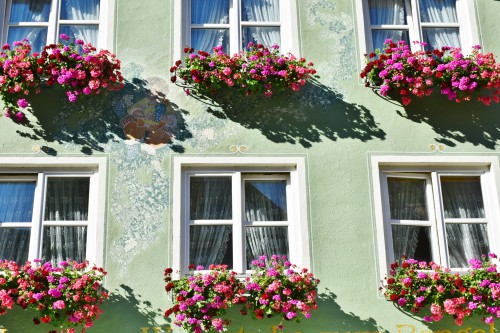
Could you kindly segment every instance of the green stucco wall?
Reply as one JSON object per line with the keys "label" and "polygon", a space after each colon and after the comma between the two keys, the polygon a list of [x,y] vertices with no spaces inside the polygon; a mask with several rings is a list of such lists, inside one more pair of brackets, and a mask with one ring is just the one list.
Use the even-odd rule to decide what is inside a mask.
{"label": "green stucco wall", "polygon": [[[104,306],[104,315],[89,332],[111,332],[130,333],[155,332],[154,326],[166,330],[169,324],[162,314],[168,307],[162,279],[163,270],[172,262],[171,185],[173,155],[226,156],[306,155],[312,271],[321,279],[319,310],[301,324],[288,324],[283,332],[374,332],[415,333],[435,331],[459,333],[470,327],[469,333],[489,332],[492,328],[478,321],[468,322],[461,329],[448,322],[426,325],[397,309],[379,295],[375,229],[369,162],[369,155],[381,153],[443,155],[496,154],[500,140],[500,105],[484,107],[476,103],[454,104],[439,95],[404,107],[380,97],[357,79],[360,65],[355,7],[352,0],[299,0],[301,55],[315,64],[319,78],[296,96],[277,97],[271,101],[233,97],[228,107],[218,108],[201,103],[185,95],[181,88],[169,82],[168,69],[176,59],[172,59],[172,16],[172,1],[156,0],[137,1],[116,0],[115,52],[122,61],[127,86],[121,92],[89,100],[77,105],[69,105],[57,89],[47,89],[33,101],[35,128],[15,124],[7,119],[0,119],[0,153],[9,156],[66,156],[105,155],[110,159],[106,203],[105,268],[108,272],[105,287],[111,292],[110,300]],[[163,112],[176,138],[160,148],[126,138],[121,124],[133,107],[149,112]],[[477,0],[476,5],[483,49],[499,54],[500,0]],[[0,323],[11,332],[45,332],[47,327],[36,330],[30,321],[33,315],[16,310],[0,318]],[[229,332],[273,332],[274,321],[255,322],[235,315]],[[444,150],[433,152],[429,144],[444,144]],[[244,153],[231,151],[233,145],[248,147]],[[168,102],[156,99],[163,93]],[[48,148],[36,153],[36,146]]]}

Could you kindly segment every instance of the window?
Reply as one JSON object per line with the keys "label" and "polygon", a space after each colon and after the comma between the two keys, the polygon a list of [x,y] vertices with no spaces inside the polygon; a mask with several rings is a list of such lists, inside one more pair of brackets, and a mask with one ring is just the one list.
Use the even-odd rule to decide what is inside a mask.
{"label": "window", "polygon": [[[395,41],[404,40],[409,44],[414,41],[422,41],[428,44],[427,48],[440,48],[444,46],[462,47],[467,52],[477,41],[477,36],[473,4],[472,0],[358,0],[359,6],[363,9],[366,32],[365,38],[368,52],[383,48],[385,40],[389,38]],[[413,47],[418,49],[418,45]]]}
{"label": "window", "polygon": [[468,260],[494,251],[496,247],[494,235],[498,233],[498,204],[496,183],[493,177],[498,163],[493,159],[475,162],[473,157],[467,165],[439,159],[425,167],[417,158],[415,165],[408,165],[402,158],[399,166],[393,163],[383,163],[381,158],[375,159],[374,172],[378,169],[378,176],[374,178],[375,200],[379,210],[376,215],[380,243],[379,250],[385,254],[386,262],[383,267],[404,256],[418,260],[433,261],[450,268],[461,269],[468,267]]}
{"label": "window", "polygon": [[[69,259],[80,261],[87,259],[96,263],[101,261],[102,254],[98,255],[96,251],[100,249],[97,235],[102,228],[96,224],[103,222],[99,213],[102,209],[102,205],[97,201],[103,185],[98,183],[103,180],[94,161],[85,161],[86,165],[82,167],[59,168],[56,161],[50,168],[26,167],[20,172],[3,164],[0,170],[0,259],[7,259],[22,263],[29,259],[41,258],[46,261],[59,262]],[[102,164],[100,160],[97,165]]]}
{"label": "window", "polygon": [[3,36],[3,40],[9,44],[26,38],[31,42],[34,51],[41,51],[45,45],[58,42],[60,34],[65,34],[69,36],[73,39],[81,39],[87,42],[91,42],[94,46],[102,48],[105,43],[104,36],[103,18],[107,8],[105,8],[107,1],[102,0],[6,0]]}
{"label": "window", "polygon": [[[174,180],[174,267],[180,267],[183,273],[190,264],[207,268],[212,264],[226,264],[237,272],[244,273],[250,269],[252,261],[262,255],[269,257],[274,254],[285,255],[297,264],[308,266],[307,221],[304,204],[305,191],[299,192],[304,185],[303,161],[299,159],[292,159],[284,164],[270,163],[265,168],[260,160],[258,166],[244,159],[226,159],[228,163],[214,159],[209,163],[210,159],[184,158],[180,157],[175,160],[179,174]],[[203,167],[198,163],[204,160]]]}
{"label": "window", "polygon": [[296,15],[295,2],[287,0],[216,0],[212,1],[200,0],[176,0],[176,8],[174,12],[183,12],[183,21],[179,30],[183,32],[179,39],[182,43],[175,48],[180,51],[186,44],[197,50],[212,51],[213,47],[221,45],[225,53],[232,54],[246,48],[249,42],[259,43],[267,46],[280,45],[282,50],[288,52],[295,52],[298,44],[297,40]]}

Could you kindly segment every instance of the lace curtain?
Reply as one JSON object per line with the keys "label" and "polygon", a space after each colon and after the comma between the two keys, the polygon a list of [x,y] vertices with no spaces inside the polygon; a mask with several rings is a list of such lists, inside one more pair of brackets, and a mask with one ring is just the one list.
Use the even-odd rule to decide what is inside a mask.
{"label": "lace curtain", "polygon": [[[61,4],[61,20],[99,20],[100,0],[63,0]],[[64,33],[74,40],[75,39],[81,39],[87,42],[89,42],[98,47],[98,25],[61,25],[59,31],[60,34]]]}
{"label": "lace curtain", "polygon": [[[456,0],[442,0],[438,1],[434,0],[419,0],[420,17],[421,21],[427,23],[458,23],[456,8]],[[451,46],[460,47],[459,28],[422,28],[423,41],[427,43],[429,48],[435,48],[439,49],[443,46]]]}
{"label": "lace curtain", "polygon": [[[45,212],[44,217],[45,221],[88,221],[89,192],[89,178],[76,178],[68,177],[60,178],[50,177],[48,181],[46,193]],[[42,259],[47,261],[58,262],[65,260],[69,258],[79,261],[85,260],[87,235],[87,226],[45,226],[43,229]]]}
{"label": "lace curtain", "polygon": [[[242,0],[242,21],[259,22],[280,22],[279,0]],[[262,44],[269,47],[271,46],[280,44],[280,31],[279,27],[243,27],[242,31],[243,43],[242,47],[244,48],[251,42]]]}
{"label": "lace curtain", "polygon": [[[31,222],[32,218],[34,193],[35,189],[35,182],[0,182],[0,222]],[[30,235],[30,228],[1,227],[0,230],[0,259],[5,259],[14,260],[19,263],[24,263],[28,258]]]}

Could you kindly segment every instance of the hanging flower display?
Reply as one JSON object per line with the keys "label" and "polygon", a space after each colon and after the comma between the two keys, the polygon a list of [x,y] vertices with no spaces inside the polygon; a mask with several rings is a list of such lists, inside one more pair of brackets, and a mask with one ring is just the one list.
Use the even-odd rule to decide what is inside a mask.
{"label": "hanging flower display", "polygon": [[496,318],[500,318],[500,272],[495,264],[490,259],[496,258],[495,253],[487,256],[483,256],[482,260],[476,259],[469,260],[470,268],[468,272],[464,274],[454,273],[448,268],[443,268],[434,263],[403,258],[400,265],[397,261],[392,264],[385,291],[385,297],[396,305],[408,311],[418,313],[423,310],[430,311],[423,319],[429,322],[438,322],[445,316],[451,316],[460,327],[465,319],[476,316],[488,324],[493,323]]}
{"label": "hanging flower display", "polygon": [[[450,100],[458,102],[477,100],[488,106],[493,101],[497,103],[500,101],[500,64],[496,63],[492,53],[481,54],[479,45],[475,45],[470,55],[464,55],[459,48],[447,47],[442,47],[441,50],[411,51],[410,47],[403,41],[394,42],[388,38],[385,44],[385,48],[379,53],[372,53],[367,56],[367,63],[359,77],[366,79],[366,86],[379,87],[381,96],[387,96],[390,91],[395,91],[401,96],[402,104],[407,105],[411,103],[413,96],[422,97],[432,94],[435,87]],[[426,43],[417,43],[424,47]]]}
{"label": "hanging flower display", "polygon": [[[273,255],[269,263],[264,256],[253,262],[253,275],[243,280],[238,279],[236,273],[228,270],[226,265],[213,265],[209,267],[210,271],[198,272],[192,275],[185,276],[178,280],[172,280],[173,269],[169,268],[165,270],[166,291],[173,293],[173,306],[165,312],[165,316],[174,315],[174,324],[181,327],[190,333],[213,332],[223,332],[230,323],[229,319],[224,318],[227,309],[236,304],[242,304],[241,314],[246,315],[250,311],[255,319],[278,316],[287,321],[294,320],[298,322],[304,317],[309,319],[311,310],[317,310],[316,300],[318,281],[307,269],[300,269],[286,260],[286,258]],[[200,265],[197,270],[204,270]]]}
{"label": "hanging flower display", "polygon": [[63,333],[76,333],[76,327],[85,327],[80,331],[85,333],[85,328],[91,327],[94,321],[100,317],[102,311],[98,306],[109,297],[106,292],[102,290],[102,281],[106,273],[102,268],[91,266],[86,262],[80,263],[72,261],[68,262],[63,262],[55,266],[48,262],[44,263],[40,260],[28,261],[25,265],[21,266],[12,261],[6,260],[0,263],[0,314],[5,314],[7,309],[11,309],[15,303],[12,298],[17,298],[17,304],[24,309],[30,308],[39,313],[33,320],[34,324],[49,323],[57,327],[64,327]]}
{"label": "hanging flower display", "polygon": [[188,87],[186,93],[194,92],[207,95],[213,95],[222,88],[227,87],[237,89],[246,95],[260,93],[270,98],[274,93],[292,91],[297,92],[316,73],[312,63],[303,58],[296,58],[293,54],[283,55],[279,54],[279,47],[275,45],[269,49],[260,44],[249,43],[246,51],[230,56],[222,51],[222,46],[214,47],[212,54],[202,51],[196,51],[192,48],[187,47],[183,50],[187,55],[183,62],[179,59],[170,70],[173,75],[170,80],[175,83],[179,77]]}
{"label": "hanging flower display", "polygon": [[32,93],[39,93],[41,86],[59,85],[63,88],[70,102],[76,102],[80,95],[98,94],[105,90],[118,90],[123,88],[123,78],[120,72],[120,62],[115,55],[105,50],[96,51],[96,47],[79,39],[74,43],[69,43],[69,37],[63,34],[60,36],[63,43],[47,45],[42,52],[32,53],[31,46],[28,41],[14,42],[12,46],[8,44],[3,45],[0,55],[0,95],[5,107],[5,116],[9,117],[18,122],[22,122],[26,120],[24,112],[29,107],[28,96]]}

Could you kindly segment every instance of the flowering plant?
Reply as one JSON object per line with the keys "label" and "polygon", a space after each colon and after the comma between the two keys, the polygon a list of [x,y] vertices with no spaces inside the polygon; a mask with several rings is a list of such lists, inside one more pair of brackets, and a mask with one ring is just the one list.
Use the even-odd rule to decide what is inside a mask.
{"label": "flowering plant", "polygon": [[25,116],[22,110],[30,106],[26,98],[31,92],[39,93],[42,83],[48,86],[58,84],[64,89],[70,102],[75,102],[79,95],[99,94],[103,90],[120,90],[123,86],[123,78],[120,72],[120,62],[115,55],[105,50],[96,51],[95,47],[81,40],[76,40],[76,44],[68,42],[69,36],[62,34],[63,43],[47,45],[42,52],[31,53],[31,47],[28,41],[14,42],[12,46],[8,44],[4,45],[0,54],[0,97],[4,103],[6,109],[5,116],[11,117],[16,121],[21,122],[25,120]]}
{"label": "flowering plant", "polygon": [[267,263],[265,255],[252,262],[254,272],[251,277],[246,278],[246,289],[248,293],[248,302],[255,318],[262,319],[265,315],[269,317],[276,315],[281,316],[286,320],[295,320],[300,323],[301,318],[301,314],[306,318],[310,318],[310,311],[317,309],[316,299],[319,280],[315,278],[306,268],[298,271],[296,265],[293,265],[284,257],[273,255],[270,261]]}
{"label": "flowering plant", "polygon": [[[446,95],[448,99],[458,102],[475,99],[489,106],[492,100],[497,103],[500,101],[500,64],[496,63],[492,53],[480,54],[480,45],[475,45],[470,55],[464,55],[459,48],[443,47],[439,50],[432,50],[412,52],[409,46],[403,41],[394,42],[388,39],[382,52],[369,54],[367,63],[359,77],[366,78],[366,86],[380,86],[380,92],[382,96],[386,96],[390,90],[398,91],[401,96],[403,105],[408,105],[411,101],[412,95],[419,97],[430,95],[434,87],[438,87],[442,94]],[[416,42],[423,46],[427,44]]]}
{"label": "flowering plant", "polygon": [[[253,312],[253,318],[263,319],[264,315],[271,317],[276,314],[281,316],[286,320],[295,319],[298,323],[301,318],[297,315],[301,313],[305,318],[310,318],[310,311],[317,309],[316,300],[318,280],[305,269],[297,271],[297,267],[289,262],[285,258],[274,255],[268,264],[265,255],[254,262],[254,274],[241,282],[237,277],[236,272],[227,270],[227,265],[211,265],[209,271],[183,277],[179,280],[173,281],[172,276],[173,270],[169,267],[165,271],[166,292],[172,291],[174,298],[172,307],[165,312],[165,316],[175,315],[174,324],[183,328],[187,331],[197,333],[204,332],[223,331],[230,321],[223,317],[227,309],[235,304],[242,304],[241,314],[246,315],[249,310]],[[196,270],[202,270],[203,266],[198,266]],[[194,265],[189,267],[194,270]]]}
{"label": "flowering plant", "polygon": [[[169,69],[172,74],[171,81],[176,82],[177,77],[181,78],[185,83],[201,94],[212,95],[218,90],[224,87],[238,88],[246,95],[261,93],[270,98],[274,92],[297,91],[316,73],[311,62],[307,63],[305,58],[297,58],[291,54],[283,55],[279,54],[279,47],[275,45],[269,49],[260,44],[249,43],[247,50],[231,56],[222,51],[222,46],[214,47],[212,54],[202,51],[195,52],[193,48],[186,47],[183,51],[187,54],[183,65],[180,59]],[[187,89],[185,93],[189,94],[191,90]]]}
{"label": "flowering plant", "polygon": [[496,258],[495,253],[487,256],[483,256],[482,260],[474,259],[469,260],[470,270],[465,274],[452,273],[449,268],[443,268],[432,262],[419,261],[412,259],[403,259],[400,266],[398,262],[392,263],[390,274],[388,278],[385,293],[386,298],[405,310],[417,313],[430,305],[430,313],[423,318],[427,321],[440,321],[445,314],[453,317],[457,325],[462,325],[464,319],[474,316],[481,316],[482,320],[488,324],[494,323],[495,318],[500,318],[500,272],[495,264],[491,262],[490,258]]}
{"label": "flowering plant", "polygon": [[[235,272],[227,270],[227,265],[210,265],[210,271],[203,273],[199,273],[181,278],[180,280],[172,281],[171,276],[173,271],[170,267],[165,270],[166,292],[173,290],[173,294],[175,295],[174,306],[165,312],[166,317],[174,313],[175,317],[174,324],[183,328],[189,332],[199,333],[213,330],[220,331],[224,331],[224,326],[229,324],[228,320],[223,318],[226,309],[234,304],[240,303],[246,301],[245,297],[241,295],[244,290],[241,283],[237,278]],[[199,265],[198,270],[204,269]]]}
{"label": "flowering plant", "polygon": [[[15,262],[6,260],[0,263],[0,314],[5,314],[7,309],[11,309],[14,304],[13,298],[17,298],[17,302],[23,309],[30,308],[41,314],[33,319],[34,324],[51,323],[55,326],[63,326],[70,327],[62,332],[72,333],[76,332],[74,327],[82,325],[87,328],[92,326],[94,320],[99,318],[102,313],[98,305],[108,297],[107,293],[101,290],[102,281],[106,273],[103,269],[94,266],[90,268],[88,262],[79,263],[75,262],[61,262],[58,266],[54,266],[49,262],[43,263],[37,259],[32,263],[28,261],[21,267]],[[55,329],[51,333],[56,333]]]}

